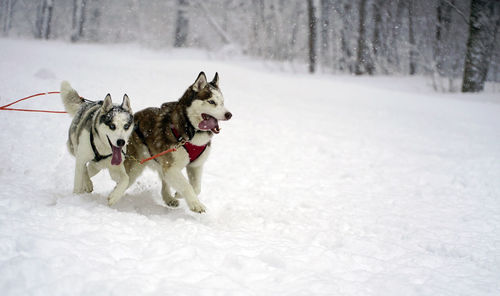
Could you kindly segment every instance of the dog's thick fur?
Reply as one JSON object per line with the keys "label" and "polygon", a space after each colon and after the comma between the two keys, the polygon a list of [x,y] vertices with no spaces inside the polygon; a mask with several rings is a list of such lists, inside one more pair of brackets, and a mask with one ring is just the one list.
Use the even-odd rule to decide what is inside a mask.
{"label": "dog's thick fur", "polygon": [[129,179],[123,164],[125,145],[133,130],[133,115],[128,96],[124,95],[122,105],[112,105],[111,97],[109,93],[103,101],[94,102],[81,98],[68,82],[64,81],[61,85],[61,97],[66,110],[73,118],[69,131],[68,150],[76,159],[74,183],[74,193],[93,192],[93,185],[90,179],[102,169],[107,168],[112,178],[117,184],[108,198],[109,205],[116,203],[122,196],[127,188]]}
{"label": "dog's thick fur", "polygon": [[[198,199],[201,189],[201,181],[203,166],[208,157],[211,147],[211,139],[214,133],[219,133],[218,120],[229,120],[232,115],[224,106],[224,100],[219,87],[219,78],[217,73],[212,81],[208,83],[205,74],[201,72],[195,82],[189,87],[178,101],[165,103],[159,108],[147,108],[134,114],[135,128],[127,147],[127,157],[125,161],[125,167],[130,179],[131,185],[145,168],[131,159],[146,158],[178,145],[181,138],[194,145],[201,146],[206,144],[207,146],[201,155],[192,162],[186,149],[180,148],[173,152],[165,154],[146,163],[152,168],[158,172],[162,182],[161,194],[164,201],[169,207],[176,207],[180,204],[176,198],[184,197],[190,209],[197,213],[205,212],[206,208]],[[189,181],[181,173],[186,168]],[[170,186],[176,191],[175,199],[171,194]]]}

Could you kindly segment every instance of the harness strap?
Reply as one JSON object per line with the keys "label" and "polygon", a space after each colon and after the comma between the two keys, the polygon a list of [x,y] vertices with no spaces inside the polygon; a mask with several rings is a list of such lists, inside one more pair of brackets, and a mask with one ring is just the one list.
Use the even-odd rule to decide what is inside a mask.
{"label": "harness strap", "polygon": [[91,127],[90,134],[90,140],[92,149],[94,154],[94,158],[93,160],[94,162],[98,162],[111,156],[113,155],[111,154],[103,156],[99,153],[96,147],[94,141],[93,130]]}
{"label": "harness strap", "polygon": [[[189,142],[186,142],[183,146],[184,148],[187,152],[189,156],[190,160],[190,162],[192,162],[199,158],[204,151],[206,150],[207,144],[200,146],[194,145]],[[182,136],[181,136],[175,128],[171,127],[172,132],[179,142],[183,140]]]}
{"label": "harness strap", "polygon": [[[135,124],[134,130],[139,138],[143,144],[147,149],[150,156],[154,155],[152,154],[150,149],[146,142],[146,139],[140,128],[140,123],[138,120],[137,124]],[[154,160],[157,162],[158,162],[155,158]]]}

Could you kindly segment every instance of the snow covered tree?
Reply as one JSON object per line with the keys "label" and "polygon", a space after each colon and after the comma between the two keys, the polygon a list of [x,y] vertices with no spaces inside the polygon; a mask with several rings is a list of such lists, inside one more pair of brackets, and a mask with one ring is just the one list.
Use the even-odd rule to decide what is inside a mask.
{"label": "snow covered tree", "polygon": [[465,61],[462,88],[462,92],[478,92],[483,90],[487,75],[490,60],[491,60],[495,37],[497,20],[499,16],[499,10],[500,2],[495,0],[472,0],[469,24],[469,35],[467,43],[467,49],[465,57]]}
{"label": "snow covered tree", "polygon": [[[304,70],[318,70],[363,75],[381,73],[388,75],[395,74],[427,74],[432,77],[436,89],[444,91],[459,89],[459,78],[463,78],[469,26],[470,1],[452,0],[313,0],[309,1],[291,0],[206,0],[202,1],[176,0],[148,0],[147,6],[138,0],[67,0],[0,0],[0,34],[7,35],[9,31],[18,36],[34,36],[38,38],[64,38],[77,42],[83,38],[87,41],[98,42],[133,42],[155,47],[197,47],[202,49],[246,54],[269,60],[280,61],[280,67],[290,67],[295,70],[305,65]],[[486,58],[482,65],[491,70],[490,79],[500,72],[500,56],[484,43],[479,50]],[[491,32],[494,20],[500,13],[493,12],[487,22]],[[500,0],[481,0],[488,5],[499,6]],[[471,52],[477,43],[471,33]],[[467,57],[467,68],[477,59]],[[489,37],[479,39],[490,41],[495,38]]]}

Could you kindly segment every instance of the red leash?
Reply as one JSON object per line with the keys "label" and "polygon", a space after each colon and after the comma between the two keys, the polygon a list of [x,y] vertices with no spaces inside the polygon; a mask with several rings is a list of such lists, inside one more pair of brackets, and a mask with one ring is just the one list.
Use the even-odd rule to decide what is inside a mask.
{"label": "red leash", "polygon": [[166,150],[155,155],[151,157],[144,159],[140,161],[140,164],[144,164],[146,162],[156,158],[165,154],[168,153],[175,151],[178,151],[174,148],[169,148],[171,149]]}
{"label": "red leash", "polygon": [[51,91],[53,92],[40,93],[29,96],[18,100],[3,106],[0,106],[0,110],[13,111],[35,112],[51,113],[64,114],[68,113],[64,111],[39,110],[29,109],[8,108],[8,107],[25,100],[38,96],[46,95],[51,94],[58,94],[61,92],[55,91]]}

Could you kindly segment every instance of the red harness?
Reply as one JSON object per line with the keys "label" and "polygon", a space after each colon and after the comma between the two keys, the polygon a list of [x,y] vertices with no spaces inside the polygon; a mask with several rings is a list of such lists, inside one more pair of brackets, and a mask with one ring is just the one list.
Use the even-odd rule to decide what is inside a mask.
{"label": "red harness", "polygon": [[[199,157],[205,150],[208,145],[207,144],[200,146],[194,145],[189,142],[186,142],[183,146],[184,148],[187,152],[189,156],[190,160],[190,162],[192,162],[199,158]],[[180,139],[180,135],[177,131],[176,129],[172,128],[171,129],[174,135],[177,139]]]}

